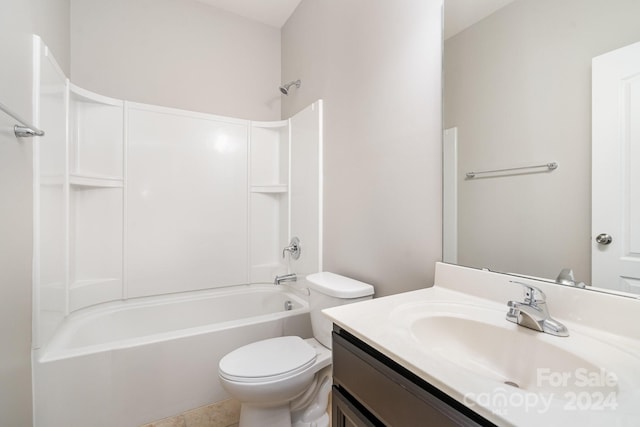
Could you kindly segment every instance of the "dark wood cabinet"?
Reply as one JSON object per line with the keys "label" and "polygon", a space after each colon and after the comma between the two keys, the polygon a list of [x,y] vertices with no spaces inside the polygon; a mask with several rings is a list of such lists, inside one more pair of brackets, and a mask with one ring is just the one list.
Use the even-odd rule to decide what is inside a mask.
{"label": "dark wood cabinet", "polygon": [[332,407],[332,427],[364,427],[379,426],[404,427],[495,426],[490,422],[412,373],[408,370],[339,327],[334,326],[333,339],[333,373],[334,379]]}
{"label": "dark wood cabinet", "polygon": [[363,408],[350,400],[341,390],[339,387],[333,386],[332,403],[332,427],[373,427],[381,425],[374,417]]}

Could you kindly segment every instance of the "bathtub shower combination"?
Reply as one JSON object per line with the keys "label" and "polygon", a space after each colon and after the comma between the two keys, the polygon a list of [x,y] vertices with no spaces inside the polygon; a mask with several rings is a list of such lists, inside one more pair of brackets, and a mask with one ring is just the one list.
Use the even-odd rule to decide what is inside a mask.
{"label": "bathtub shower combination", "polygon": [[[322,201],[322,101],[317,101],[288,120],[257,122],[117,100],[90,92],[69,83],[41,39],[34,37],[34,93],[38,95],[36,125],[47,129],[46,136],[34,144],[34,252],[33,325],[34,417],[36,426],[136,426],[229,398],[217,380],[218,362],[229,351],[256,340],[288,335],[311,336],[307,290],[304,280],[275,287],[274,276],[295,271],[299,277],[321,270]],[[282,250],[294,236],[299,237],[303,255],[299,259],[283,258]]]}
{"label": "bathtub shower combination", "polygon": [[71,314],[56,334],[35,366],[37,416],[37,426],[136,426],[229,398],[217,381],[219,359],[234,349],[257,340],[288,335],[311,336],[307,300],[284,287],[277,288],[272,285],[247,285],[166,296],[158,296],[103,304]]}

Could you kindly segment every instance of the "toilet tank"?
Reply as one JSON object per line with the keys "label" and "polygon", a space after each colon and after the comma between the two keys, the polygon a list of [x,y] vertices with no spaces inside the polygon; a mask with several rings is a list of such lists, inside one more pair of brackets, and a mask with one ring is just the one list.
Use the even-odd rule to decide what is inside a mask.
{"label": "toilet tank", "polygon": [[373,298],[374,290],[372,285],[343,276],[329,272],[321,272],[308,275],[306,279],[308,283],[310,293],[309,298],[311,321],[314,337],[323,345],[328,348],[331,348],[331,341],[332,321],[321,313],[323,309],[357,302]]}

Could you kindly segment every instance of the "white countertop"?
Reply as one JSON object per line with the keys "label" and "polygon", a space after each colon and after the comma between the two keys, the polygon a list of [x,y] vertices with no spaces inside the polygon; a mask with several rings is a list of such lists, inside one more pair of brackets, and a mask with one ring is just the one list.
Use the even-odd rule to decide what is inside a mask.
{"label": "white countertop", "polygon": [[[439,264],[434,287],[332,308],[322,311],[336,324],[439,389],[499,426],[537,427],[542,426],[640,426],[640,340],[632,327],[631,334],[614,334],[610,331],[593,329],[593,319],[578,310],[566,311],[560,301],[550,301],[549,294],[554,295],[556,285],[537,284],[547,293],[551,315],[561,321],[569,328],[570,336],[565,338],[536,332],[511,323],[505,319],[507,300],[520,294],[519,288],[514,294],[508,281],[510,276],[453,266]],[[491,322],[520,334],[528,334],[531,339],[572,352],[585,348],[590,353],[583,356],[594,366],[607,366],[614,362],[617,376],[614,393],[601,393],[608,390],[588,386],[570,389],[549,389],[543,394],[507,386],[496,377],[475,374],[473,366],[466,367],[452,362],[442,355],[436,357],[437,350],[419,342],[409,327],[407,313],[418,313],[435,305],[450,307],[482,306]],[[605,296],[605,315],[630,307],[639,309],[627,315],[635,318],[636,326],[640,311],[640,302],[617,297],[618,301]],[[513,357],[527,363],[527,348],[513,348]],[[474,279],[471,293],[460,292],[460,281]],[[482,341],[482,337],[473,337],[464,343],[472,352],[475,338]],[[577,374],[570,372],[568,381],[577,384]],[[570,289],[585,294],[593,294],[589,298],[598,298],[595,292]],[[554,315],[554,308],[566,317],[560,318]],[[501,286],[506,289],[505,296],[500,295]],[[443,285],[439,283],[458,283],[454,286]],[[482,288],[482,282],[493,283]],[[608,307],[608,301],[613,301],[613,307]],[[595,352],[590,346],[597,343]],[[584,305],[591,307],[589,300]],[[484,294],[489,298],[478,297]]]}

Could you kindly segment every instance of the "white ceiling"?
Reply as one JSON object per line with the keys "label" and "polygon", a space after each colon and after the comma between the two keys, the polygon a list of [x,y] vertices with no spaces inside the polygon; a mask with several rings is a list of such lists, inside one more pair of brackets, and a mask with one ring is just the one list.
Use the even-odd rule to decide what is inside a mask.
{"label": "white ceiling", "polygon": [[196,0],[198,1],[227,11],[277,28],[281,28],[299,4],[301,0]]}
{"label": "white ceiling", "polygon": [[515,0],[444,0],[444,36],[445,40],[488,16],[503,7]]}
{"label": "white ceiling", "polygon": [[[198,1],[227,11],[277,28],[281,28],[302,0],[196,0]],[[460,32],[515,0],[444,0],[444,35],[446,39]]]}

